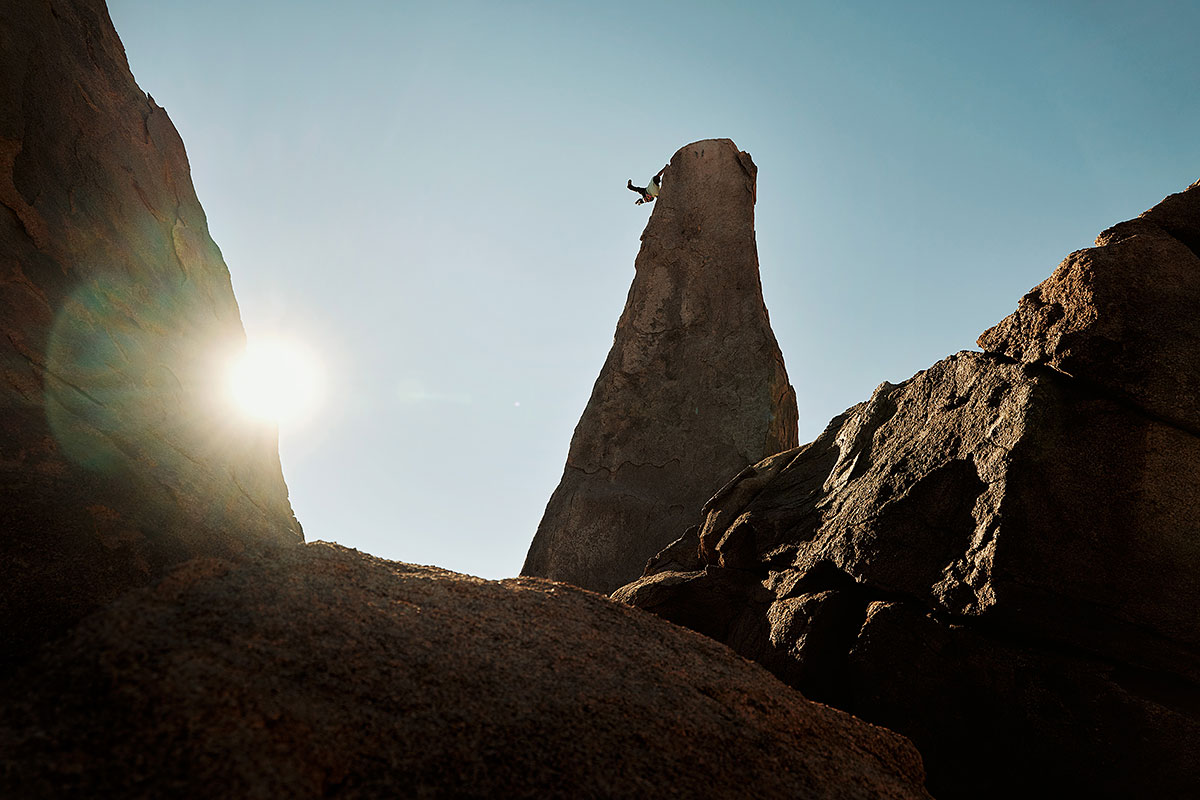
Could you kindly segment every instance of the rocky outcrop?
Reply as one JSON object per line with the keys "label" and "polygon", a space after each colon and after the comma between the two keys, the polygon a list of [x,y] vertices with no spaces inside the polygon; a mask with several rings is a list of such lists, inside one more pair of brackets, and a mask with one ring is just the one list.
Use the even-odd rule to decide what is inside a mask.
{"label": "rocky outcrop", "polygon": [[0,757],[0,795],[8,797],[686,797],[925,798],[920,757],[903,737],[811,702],[715,642],[591,593],[534,578],[489,582],[432,568],[387,562],[330,544],[282,549],[242,565],[214,559],[192,560],[151,588],[134,591],[87,620],[0,688]]}
{"label": "rocky outcrop", "polygon": [[1196,184],[1187,191],[1170,197],[1137,218],[1112,227],[1097,237],[1096,247],[1071,254],[1054,274],[1022,299],[1015,313],[981,336],[978,343],[987,351],[1004,354],[1024,363],[1049,366],[1137,406],[1143,412],[1160,417],[1169,424],[1200,434],[1200,325],[1196,322],[1200,303],[1200,281],[1195,274],[1200,253],[1200,215]]}
{"label": "rocky outcrop", "polygon": [[169,566],[195,555],[233,555],[265,544],[301,542],[281,474],[274,430],[233,421],[220,391],[223,364],[245,341],[227,270],[193,191],[183,145],[165,112],[137,87],[101,0],[41,0],[0,6],[0,257],[0,619],[0,666],[128,588],[145,584]]}
{"label": "rocky outcrop", "polygon": [[640,575],[648,558],[701,519],[695,511],[731,474],[769,454],[797,444],[797,406],[763,302],[753,224],[756,166],[730,140],[700,140],[677,151],[663,175],[661,192],[644,233],[627,304],[617,326],[614,343],[572,439],[563,478],[550,500],[521,573],[557,579],[606,593]]}
{"label": "rocky outcrop", "polygon": [[1200,782],[1200,504],[1200,414],[1195,401],[1200,379],[1199,183],[1138,218],[1102,233],[1095,248],[1074,253],[1005,320],[978,340],[986,352],[953,355],[900,385],[882,384],[870,399],[833,420],[818,440],[749,467],[708,502],[703,529],[671,546],[645,576],[614,595],[728,643],[811,696],[910,736],[927,760],[930,790],[939,798],[1032,796],[1185,797]]}

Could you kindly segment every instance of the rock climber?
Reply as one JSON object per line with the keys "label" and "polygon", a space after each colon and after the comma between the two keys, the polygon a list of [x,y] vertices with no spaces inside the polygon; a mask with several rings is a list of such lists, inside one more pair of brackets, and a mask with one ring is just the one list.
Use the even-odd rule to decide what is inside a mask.
{"label": "rock climber", "polygon": [[651,180],[647,187],[637,187],[633,185],[631,178],[627,184],[627,188],[639,194],[639,199],[635,201],[636,205],[653,202],[659,194],[661,183],[661,178],[667,167],[665,165]]}

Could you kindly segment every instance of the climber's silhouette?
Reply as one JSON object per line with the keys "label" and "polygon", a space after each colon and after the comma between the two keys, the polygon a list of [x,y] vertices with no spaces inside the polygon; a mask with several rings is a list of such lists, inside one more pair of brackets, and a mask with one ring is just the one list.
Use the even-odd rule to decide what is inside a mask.
{"label": "climber's silhouette", "polygon": [[653,202],[658,195],[660,190],[662,176],[667,167],[665,166],[652,179],[647,187],[637,187],[633,185],[631,178],[627,184],[627,188],[640,194],[640,198],[634,202],[638,205],[645,203]]}

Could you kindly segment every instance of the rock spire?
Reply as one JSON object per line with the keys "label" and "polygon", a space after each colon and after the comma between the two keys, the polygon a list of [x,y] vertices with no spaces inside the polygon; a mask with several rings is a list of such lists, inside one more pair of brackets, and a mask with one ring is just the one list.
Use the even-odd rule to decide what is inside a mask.
{"label": "rock spire", "polygon": [[635,262],[636,273],[607,358],[571,442],[563,478],[550,499],[521,574],[543,576],[605,593],[640,575],[648,558],[700,520],[698,507],[736,471],[767,455],[796,445],[797,407],[762,296],[754,231],[756,166],[728,139],[698,141],[677,151],[667,168]]}

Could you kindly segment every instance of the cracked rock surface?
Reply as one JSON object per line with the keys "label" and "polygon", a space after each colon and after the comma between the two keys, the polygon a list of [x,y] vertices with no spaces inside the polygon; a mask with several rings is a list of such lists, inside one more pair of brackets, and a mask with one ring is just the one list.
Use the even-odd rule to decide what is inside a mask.
{"label": "cracked rock surface", "polygon": [[537,798],[811,798],[815,800],[926,800],[920,756],[904,737],[812,702],[716,642],[589,592],[532,577],[492,582],[433,568],[390,562],[326,543],[280,549],[245,563],[196,558],[149,588],[134,591],[84,622],[0,688],[0,795],[5,797],[242,798],[524,797]]}
{"label": "cracked rock surface", "polygon": [[931,793],[942,798],[1038,796],[1185,797],[1200,787],[1200,408],[1195,404],[1200,380],[1200,183],[1140,216],[1102,233],[1095,247],[1072,254],[1003,321],[978,340],[985,351],[954,354],[900,385],[882,384],[870,399],[834,419],[818,439],[746,469],[706,503],[704,525],[660,552],[642,577],[613,596],[730,644],[804,693],[910,736],[925,757]]}
{"label": "cracked rock surface", "polygon": [[25,0],[0,4],[0,345],[0,628],[0,667],[130,587],[145,585],[170,565],[196,555],[230,556],[266,545],[302,541],[280,470],[274,429],[232,422],[222,394],[223,363],[245,339],[228,272],[195,196],[182,142],[166,114],[136,84],[101,0]]}
{"label": "cracked rock surface", "polygon": [[649,558],[701,519],[696,511],[732,474],[770,454],[797,445],[797,406],[763,300],[754,232],[755,164],[731,140],[698,141],[677,151],[663,175],[661,192],[645,229],[626,306],[618,322],[613,345],[574,434],[562,480],[550,500],[529,551],[521,574],[548,577],[606,593],[639,576]]}

